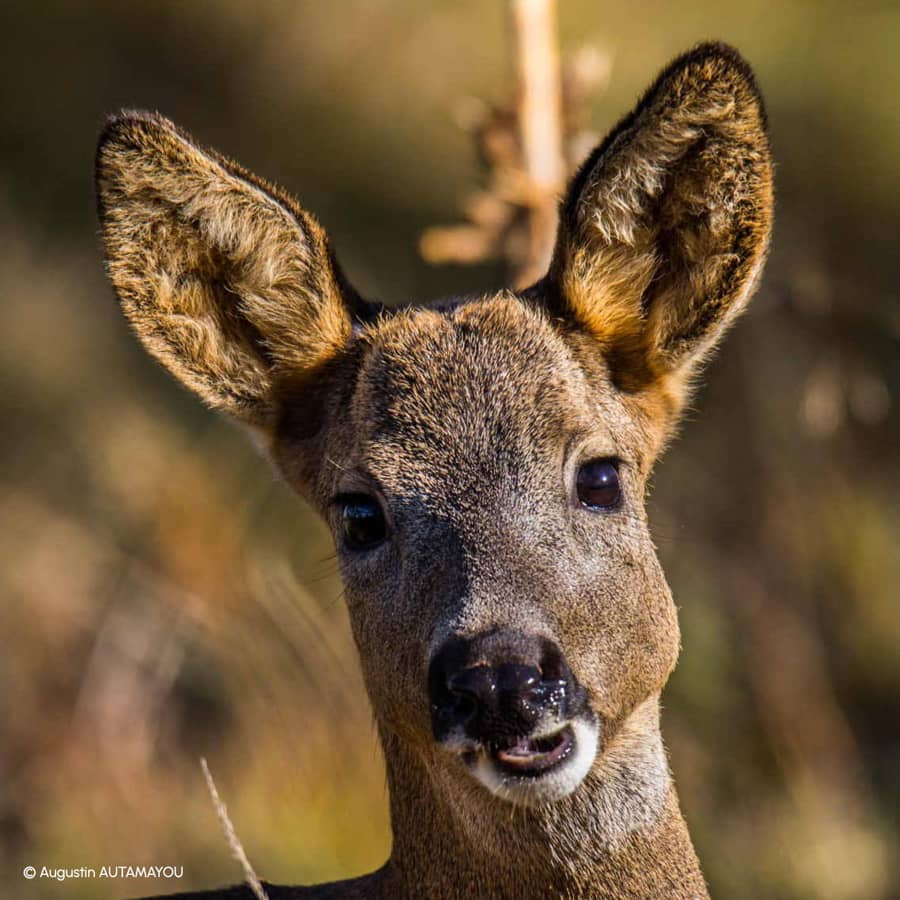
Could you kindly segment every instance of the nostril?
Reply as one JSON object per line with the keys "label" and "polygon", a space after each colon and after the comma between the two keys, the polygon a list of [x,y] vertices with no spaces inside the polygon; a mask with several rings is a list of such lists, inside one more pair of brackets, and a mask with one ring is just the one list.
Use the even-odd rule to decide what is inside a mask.
{"label": "nostril", "polygon": [[547,682],[566,681],[569,671],[558,645],[546,640],[543,644],[540,665],[543,680]]}
{"label": "nostril", "polygon": [[471,695],[463,693],[451,693],[451,697],[452,713],[456,720],[464,724],[471,720],[475,715],[477,711],[477,704]]}

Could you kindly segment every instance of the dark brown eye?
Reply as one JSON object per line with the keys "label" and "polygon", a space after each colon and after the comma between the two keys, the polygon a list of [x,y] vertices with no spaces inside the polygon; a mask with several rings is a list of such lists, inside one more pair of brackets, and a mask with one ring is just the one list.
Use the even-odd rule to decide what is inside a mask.
{"label": "dark brown eye", "polygon": [[618,507],[621,503],[622,493],[618,470],[615,460],[600,459],[591,461],[582,465],[578,472],[576,486],[578,499],[582,505],[592,509],[610,509]]}
{"label": "dark brown eye", "polygon": [[343,541],[346,547],[356,551],[369,550],[381,543],[387,537],[387,525],[380,504],[373,498],[364,494],[351,494],[337,498],[341,508],[341,528]]}

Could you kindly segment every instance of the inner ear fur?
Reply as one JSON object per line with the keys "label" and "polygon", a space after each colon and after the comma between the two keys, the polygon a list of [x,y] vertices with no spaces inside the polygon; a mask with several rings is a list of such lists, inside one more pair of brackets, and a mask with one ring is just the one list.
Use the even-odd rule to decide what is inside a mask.
{"label": "inner ear fur", "polygon": [[735,50],[722,44],[703,44],[675,60],[663,71],[632,112],[617,125],[576,174],[561,207],[560,230],[549,277],[569,316],[601,343],[615,384],[627,392],[665,384],[670,392],[684,396],[689,377],[750,299],[767,251],[772,219],[772,167],[762,100],[751,69]]}
{"label": "inner ear fur", "polygon": [[108,273],[128,320],[147,349],[173,373],[210,404],[256,426],[271,427],[274,411],[273,386],[283,375],[312,369],[344,346],[352,330],[351,307],[360,302],[342,280],[322,228],[285,193],[254,176],[234,162],[199,145],[167,119],[150,113],[125,112],[109,120],[99,140],[96,163],[96,185]]}

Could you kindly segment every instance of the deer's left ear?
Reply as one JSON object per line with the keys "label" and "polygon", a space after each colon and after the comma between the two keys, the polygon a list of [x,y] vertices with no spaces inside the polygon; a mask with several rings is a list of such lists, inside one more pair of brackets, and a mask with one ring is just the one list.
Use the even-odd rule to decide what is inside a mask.
{"label": "deer's left ear", "polygon": [[617,387],[630,392],[664,384],[675,407],[683,402],[690,374],[748,302],[758,279],[767,250],[772,220],[772,167],[762,101],[750,67],[735,50],[720,44],[704,44],[674,61],[660,76],[635,108],[596,149],[577,174],[562,205],[560,229],[549,278],[567,316],[599,341]]}

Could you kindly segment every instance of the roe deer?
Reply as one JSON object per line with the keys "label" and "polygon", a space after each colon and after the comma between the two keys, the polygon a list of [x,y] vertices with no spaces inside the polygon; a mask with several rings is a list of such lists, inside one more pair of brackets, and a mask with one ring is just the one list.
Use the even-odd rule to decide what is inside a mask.
{"label": "roe deer", "polygon": [[[97,186],[109,277],[137,335],[153,355],[213,407],[224,410],[254,431],[285,478],[311,501],[333,527],[354,635],[386,762],[394,845],[388,863],[368,876],[316,887],[267,887],[270,898],[692,898],[709,896],[673,787],[659,728],[659,698],[680,650],[676,610],[649,534],[643,500],[650,470],[675,428],[699,365],[748,302],[765,260],[772,218],[772,169],[762,102],[751,69],[735,50],[706,43],[674,61],[583,164],[561,204],[557,244],[546,277],[522,292],[503,291],[392,310],[365,301],[346,283],[319,224],[288,195],[193,140],[159,115],[125,112],[109,121],[97,150]],[[233,887],[189,897],[250,898],[248,887]]]}

